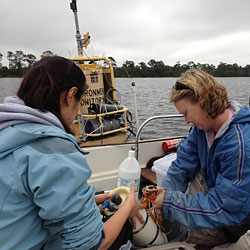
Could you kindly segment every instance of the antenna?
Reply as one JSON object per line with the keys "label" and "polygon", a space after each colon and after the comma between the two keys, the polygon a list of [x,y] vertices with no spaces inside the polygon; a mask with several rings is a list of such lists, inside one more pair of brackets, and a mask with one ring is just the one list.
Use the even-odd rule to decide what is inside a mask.
{"label": "antenna", "polygon": [[76,35],[77,45],[78,53],[79,57],[81,55],[82,57],[83,53],[83,40],[81,39],[81,35],[79,30],[79,26],[77,12],[77,7],[76,0],[72,0],[71,4],[70,2],[70,7],[72,10],[74,14],[75,20],[76,31]]}

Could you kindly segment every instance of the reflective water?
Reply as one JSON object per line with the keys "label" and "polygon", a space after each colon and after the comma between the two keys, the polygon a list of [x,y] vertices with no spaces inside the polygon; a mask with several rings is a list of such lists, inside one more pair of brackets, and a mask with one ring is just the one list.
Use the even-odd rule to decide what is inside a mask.
{"label": "reflective water", "polygon": [[[136,89],[136,99],[139,122],[140,124],[151,116],[167,114],[176,114],[178,113],[173,104],[169,102],[170,93],[171,87],[175,84],[176,78],[136,78],[132,79],[124,78],[116,79],[116,87],[121,94],[121,100],[124,105],[128,107],[130,111],[134,114],[134,102],[133,93],[131,90],[131,83],[135,81]],[[142,138],[157,138],[165,136],[183,135],[188,133],[190,125],[186,125],[183,118],[177,118],[179,119],[165,120],[154,120],[147,124],[142,131]],[[249,105],[250,89],[250,76],[245,78],[217,78],[218,81],[226,87],[228,91],[229,99],[233,99],[244,105]]]}
{"label": "reflective water", "polygon": [[[147,119],[152,116],[170,114],[178,114],[173,104],[169,103],[170,89],[177,79],[175,78],[116,78],[116,88],[120,95],[116,96],[121,99],[121,103],[129,108],[135,122],[135,114],[134,95],[131,89],[131,83],[135,81],[136,99],[136,106],[138,114],[139,125]],[[148,138],[157,138],[166,136],[183,135],[187,134],[190,126],[186,125],[183,118],[180,118],[172,120],[155,120],[147,124],[142,131],[141,137],[145,139]],[[250,77],[245,77],[241,78],[218,78],[216,79],[228,89],[229,99],[233,99],[244,105],[249,105],[250,89]],[[0,103],[2,103],[5,96],[14,95],[21,81],[21,78],[0,78]]]}

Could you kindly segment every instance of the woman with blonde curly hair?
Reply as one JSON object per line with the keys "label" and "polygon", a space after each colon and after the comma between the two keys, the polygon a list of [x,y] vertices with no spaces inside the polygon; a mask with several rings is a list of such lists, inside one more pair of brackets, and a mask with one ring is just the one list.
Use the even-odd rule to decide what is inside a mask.
{"label": "woman with blonde curly hair", "polygon": [[[214,77],[203,71],[195,69],[190,69],[181,75],[177,82],[173,87],[171,95],[171,102],[175,103],[185,97],[189,97],[189,100],[195,103],[199,103],[200,108],[203,110],[208,117],[213,119],[224,112],[228,107],[228,100],[227,91],[225,87],[218,83],[218,82]],[[184,85],[186,88],[182,89]]]}
{"label": "woman with blonde curly hair", "polygon": [[177,159],[173,161],[161,185],[167,189],[161,192],[153,206],[162,209],[163,218],[188,227],[189,232],[187,241],[204,245],[214,246],[224,243],[228,240],[228,236],[235,241],[250,228],[250,121],[250,109],[234,101],[229,101],[226,89],[212,76],[202,70],[190,69],[180,75],[172,90],[170,100],[184,117],[187,124],[193,124],[190,134],[177,150]]}

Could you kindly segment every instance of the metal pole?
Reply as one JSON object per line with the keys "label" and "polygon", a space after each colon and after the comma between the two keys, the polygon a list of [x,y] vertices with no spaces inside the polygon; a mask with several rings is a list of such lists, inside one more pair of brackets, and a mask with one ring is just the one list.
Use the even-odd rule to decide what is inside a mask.
{"label": "metal pole", "polygon": [[131,84],[131,88],[133,92],[134,102],[134,108],[136,123],[136,131],[138,131],[139,125],[138,115],[137,108],[136,95],[135,82],[132,82]]}
{"label": "metal pole", "polygon": [[78,55],[83,55],[83,43],[81,37],[81,35],[79,30],[79,26],[77,12],[77,7],[76,0],[72,0],[72,3],[71,1],[70,6],[74,14],[76,30],[76,36],[78,52]]}

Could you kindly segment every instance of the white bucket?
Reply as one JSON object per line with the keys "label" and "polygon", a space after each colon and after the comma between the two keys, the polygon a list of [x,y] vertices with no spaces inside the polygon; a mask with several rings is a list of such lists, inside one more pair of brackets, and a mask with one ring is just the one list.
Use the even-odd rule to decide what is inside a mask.
{"label": "white bucket", "polygon": [[143,217],[144,221],[144,225],[143,223],[142,225],[136,217],[136,229],[133,230],[133,236],[134,244],[141,247],[149,245],[157,245],[166,244],[168,241],[166,236],[161,230],[155,223],[151,217],[147,212],[145,209],[141,209],[140,212]]}

